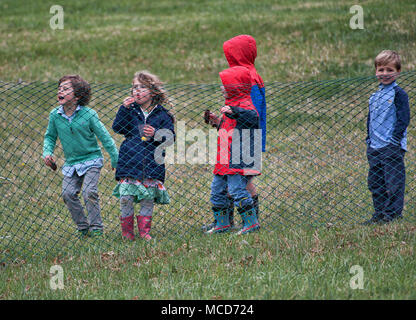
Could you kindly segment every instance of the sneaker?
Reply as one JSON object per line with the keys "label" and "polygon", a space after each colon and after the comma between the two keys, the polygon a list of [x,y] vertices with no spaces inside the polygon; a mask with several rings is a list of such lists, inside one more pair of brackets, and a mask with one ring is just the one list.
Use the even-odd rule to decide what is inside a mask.
{"label": "sneaker", "polygon": [[87,238],[89,235],[89,231],[88,229],[84,229],[82,230],[78,230],[78,237],[82,239],[85,238]]}
{"label": "sneaker", "polygon": [[103,235],[103,230],[97,229],[93,229],[95,230],[91,230],[89,234],[90,236],[91,237],[102,237]]}
{"label": "sneaker", "polygon": [[391,219],[397,222],[401,221],[402,219],[403,221],[403,216],[401,215],[397,215],[399,216],[395,216]]}
{"label": "sneaker", "polygon": [[382,220],[382,218],[380,217],[376,217],[372,216],[371,218],[361,223],[361,225],[365,225],[363,226],[377,224],[381,222]]}
{"label": "sneaker", "polygon": [[400,215],[395,215],[397,216],[385,216],[379,220],[378,224],[383,224],[381,225],[387,224],[392,222],[396,222],[404,218]]}

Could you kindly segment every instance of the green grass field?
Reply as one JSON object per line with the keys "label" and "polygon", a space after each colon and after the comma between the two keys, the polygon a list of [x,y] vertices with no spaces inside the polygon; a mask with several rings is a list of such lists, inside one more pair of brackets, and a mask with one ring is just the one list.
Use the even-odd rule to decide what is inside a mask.
{"label": "green grass field", "polygon": [[[0,271],[0,299],[415,299],[415,183],[413,179],[416,161],[411,151],[406,156],[408,179],[404,220],[387,226],[363,227],[357,224],[371,214],[371,198],[366,185],[367,164],[364,141],[367,99],[377,85],[373,77],[373,57],[384,48],[396,49],[402,56],[404,73],[398,82],[407,90],[412,105],[416,92],[415,1],[374,1],[363,2],[365,30],[351,30],[349,26],[351,1],[157,1],[70,1],[63,6],[65,14],[64,30],[50,30],[49,25],[51,1],[2,1],[0,5],[0,80],[1,128],[0,162],[1,172],[0,259],[5,265]],[[157,241],[148,244],[138,241],[127,243],[121,241],[118,221],[119,211],[117,199],[111,196],[115,176],[107,162],[101,177],[100,194],[107,235],[100,241],[93,239],[79,241],[74,234],[75,228],[59,195],[62,176],[43,166],[40,157],[49,112],[55,105],[57,79],[65,73],[79,73],[94,85],[91,105],[99,114],[106,127],[110,128],[119,104],[128,93],[133,72],[145,68],[159,75],[167,84],[177,120],[185,122],[188,129],[208,130],[199,118],[207,106],[215,110],[222,103],[217,72],[227,67],[221,44],[230,37],[244,33],[254,35],[258,45],[257,69],[267,84],[268,120],[268,149],[263,158],[263,174],[255,182],[261,196],[262,232],[241,237],[230,234],[208,237],[200,232],[200,225],[211,220],[209,194],[212,164],[172,164],[167,166],[167,186],[173,200],[171,205],[156,208],[153,232]],[[63,266],[65,289],[51,290],[49,269],[54,263]],[[364,272],[364,289],[352,289],[350,267],[360,265]],[[414,145],[414,129],[411,125],[408,133],[410,146]],[[62,150],[57,146],[58,165],[63,165]],[[113,135],[118,146],[123,137]]]}
{"label": "green grass field", "polygon": [[73,0],[64,5],[64,30],[52,30],[48,24],[53,15],[48,12],[55,1],[2,0],[0,14],[0,72],[2,80],[55,80],[67,73],[78,73],[91,82],[118,83],[130,83],[134,71],[145,68],[159,75],[164,80],[171,83],[217,83],[219,71],[227,66],[222,50],[222,42],[238,34],[252,34],[258,42],[257,68],[265,81],[285,82],[346,77],[372,74],[373,59],[379,51],[389,48],[399,51],[403,58],[403,70],[413,70],[416,65],[416,33],[415,4],[412,0],[393,1],[375,0],[363,2],[364,18],[364,30],[351,30],[348,23],[353,16],[349,11],[356,1],[250,1],[242,0],[152,1],[148,0],[90,1]]}
{"label": "green grass field", "polygon": [[[298,228],[253,234],[243,238],[229,235],[210,237],[196,235],[191,242],[159,242],[153,245],[147,245],[137,241],[121,252],[118,248],[119,243],[115,241],[104,250],[100,244],[101,253],[97,254],[96,243],[91,241],[86,244],[79,244],[75,251],[61,258],[18,261],[1,272],[0,290],[2,299],[214,299],[415,299],[414,276],[415,264],[414,253],[415,227],[404,224],[395,224],[376,228],[348,227],[313,230]],[[64,290],[51,290],[50,285],[50,267],[56,264],[62,265],[64,275]],[[355,264],[363,267],[363,289],[352,289],[350,284],[354,275],[350,270]]]}

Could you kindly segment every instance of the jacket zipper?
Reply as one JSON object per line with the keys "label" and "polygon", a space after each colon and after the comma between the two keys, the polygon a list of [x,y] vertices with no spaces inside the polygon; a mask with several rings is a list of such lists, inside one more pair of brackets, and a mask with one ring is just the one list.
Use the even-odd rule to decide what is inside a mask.
{"label": "jacket zipper", "polygon": [[[140,108],[142,115],[143,113],[144,121],[144,125],[148,124],[147,123],[147,120],[150,116],[153,111],[157,106],[155,106],[147,116],[147,118],[144,114],[142,109]],[[145,157],[143,157],[143,176],[142,183],[144,182],[145,178]],[[147,151],[146,148],[144,153],[144,155],[146,151]]]}

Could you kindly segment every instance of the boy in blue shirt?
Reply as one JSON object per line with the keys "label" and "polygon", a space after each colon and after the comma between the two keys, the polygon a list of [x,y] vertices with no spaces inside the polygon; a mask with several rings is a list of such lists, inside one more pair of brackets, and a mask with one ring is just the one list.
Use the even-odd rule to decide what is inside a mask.
{"label": "boy in blue shirt", "polygon": [[375,57],[376,75],[380,82],[378,90],[372,94],[369,100],[369,112],[367,122],[367,156],[369,163],[368,186],[373,198],[374,212],[372,218],[363,223],[367,225],[377,223],[388,223],[401,217],[404,203],[405,177],[404,155],[407,150],[407,129],[410,119],[408,96],[404,90],[397,85],[395,81],[401,70],[400,56],[395,51],[384,50]]}

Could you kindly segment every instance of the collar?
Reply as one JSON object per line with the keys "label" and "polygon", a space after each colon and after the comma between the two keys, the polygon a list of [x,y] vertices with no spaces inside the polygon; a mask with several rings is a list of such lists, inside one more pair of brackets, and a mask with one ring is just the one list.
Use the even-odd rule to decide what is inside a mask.
{"label": "collar", "polygon": [[154,107],[153,105],[153,108],[149,110],[145,110],[141,108],[141,107],[140,105],[140,109],[144,115],[145,113],[149,114],[152,113],[157,107],[159,105],[155,105]]}
{"label": "collar", "polygon": [[[64,109],[62,105],[60,105],[58,111],[57,110],[58,114],[65,115]],[[82,108],[80,105],[78,105],[74,112],[74,114]]]}
{"label": "collar", "polygon": [[397,85],[396,81],[393,81],[393,82],[387,85],[385,85],[381,83],[379,85],[379,89],[390,89],[396,87]]}
{"label": "collar", "polygon": [[[144,114],[144,110],[140,107],[142,106],[140,105],[135,102],[134,103],[134,107],[132,107],[138,111],[140,110],[140,112]],[[153,112],[160,108],[160,105],[158,104],[156,104],[151,110],[147,111],[148,115]]]}

